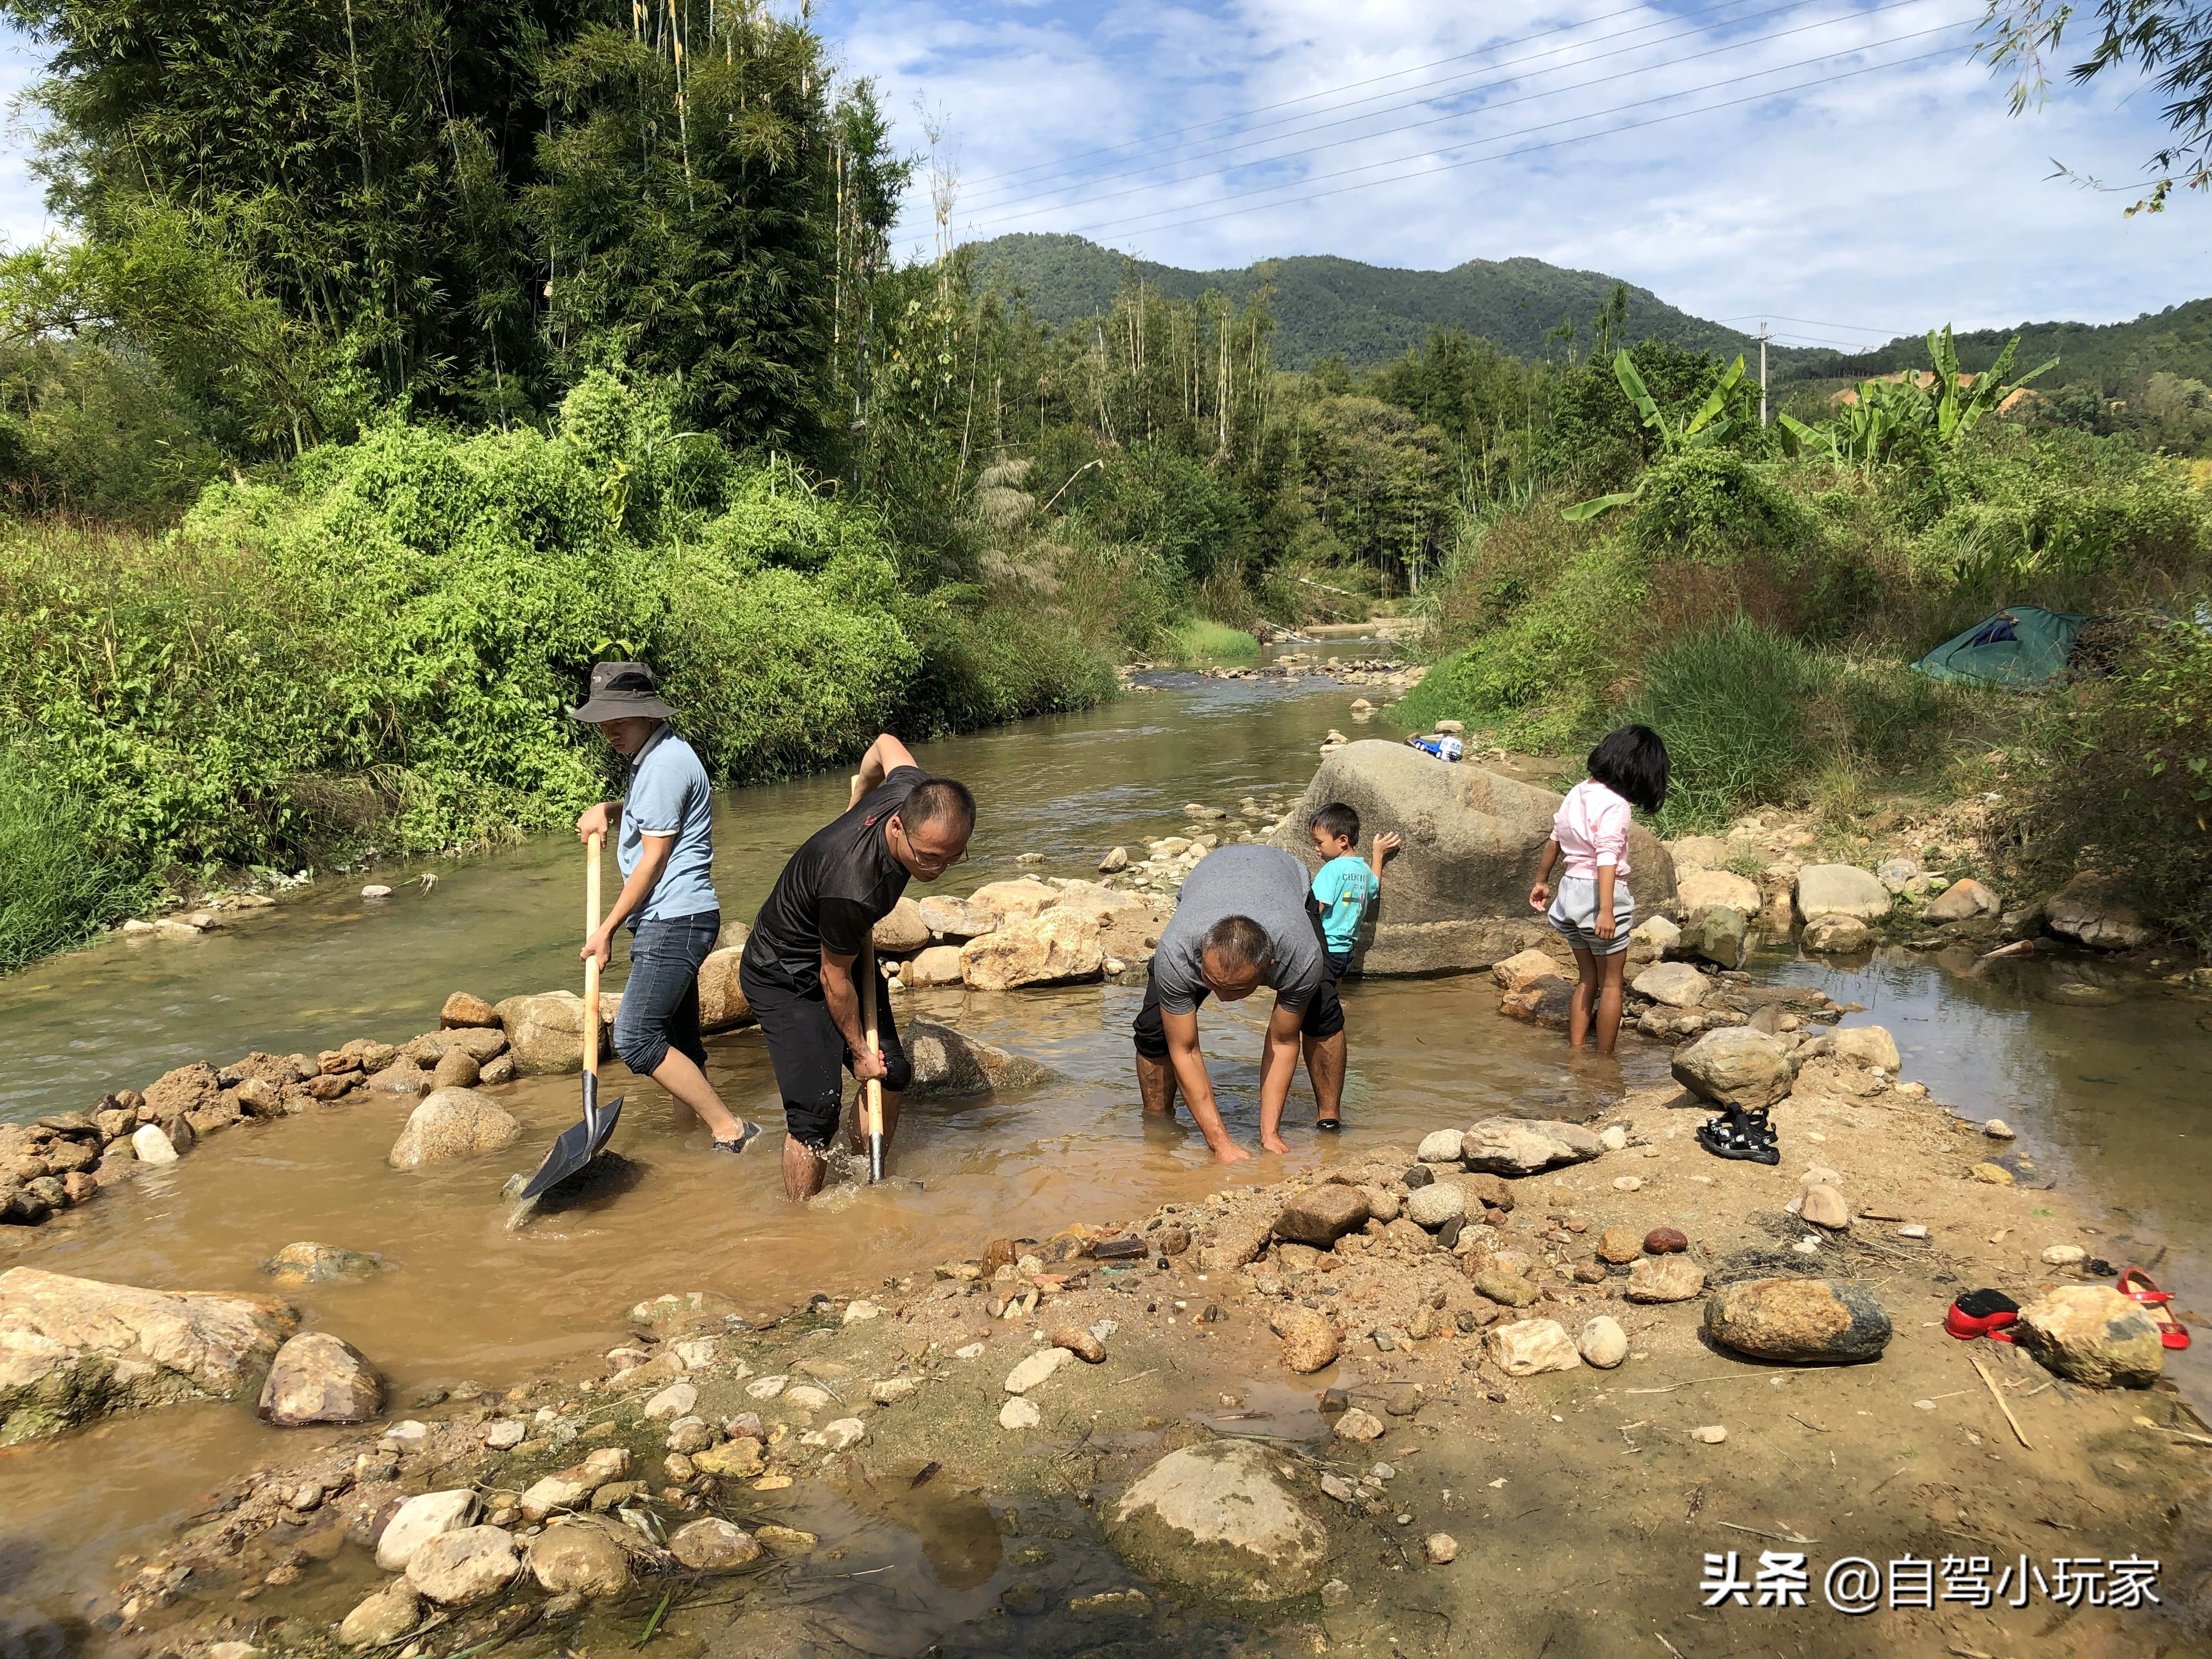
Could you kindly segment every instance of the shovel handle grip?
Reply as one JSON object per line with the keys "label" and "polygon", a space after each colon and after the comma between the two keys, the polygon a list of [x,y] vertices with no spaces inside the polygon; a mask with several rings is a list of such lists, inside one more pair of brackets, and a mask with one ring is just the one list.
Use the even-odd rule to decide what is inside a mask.
{"label": "shovel handle grip", "polygon": [[[872,940],[863,943],[858,962],[860,973],[860,997],[866,1042],[872,1051],[878,1047],[878,1030],[876,1000],[878,988]],[[872,1138],[880,1138],[883,1132],[882,1088],[880,1079],[871,1079],[865,1084],[863,1092],[866,1132]]]}
{"label": "shovel handle grip", "polygon": [[[595,956],[586,960],[585,970],[585,1013],[581,1066],[586,1076],[597,1077],[599,1045],[599,963]],[[601,855],[603,837],[595,832],[587,839],[585,912],[587,939],[599,927],[601,906]]]}

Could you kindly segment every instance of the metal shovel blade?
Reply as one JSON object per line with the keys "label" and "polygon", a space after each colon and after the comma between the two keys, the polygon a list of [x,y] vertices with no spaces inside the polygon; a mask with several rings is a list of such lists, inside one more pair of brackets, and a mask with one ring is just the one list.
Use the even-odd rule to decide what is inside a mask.
{"label": "metal shovel blade", "polygon": [[623,1098],[618,1097],[609,1104],[587,1112],[583,1120],[564,1130],[517,1198],[523,1202],[535,1199],[582,1170],[606,1146],[619,1117]]}

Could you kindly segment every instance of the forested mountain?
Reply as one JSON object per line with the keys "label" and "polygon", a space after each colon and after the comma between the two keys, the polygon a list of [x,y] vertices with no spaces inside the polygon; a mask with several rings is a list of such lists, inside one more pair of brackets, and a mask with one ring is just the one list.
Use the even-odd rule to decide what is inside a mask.
{"label": "forested mountain", "polygon": [[[2023,323],[2014,327],[1958,333],[1956,345],[1962,369],[1977,372],[1988,368],[2014,333],[2021,337],[2014,364],[2022,370],[2056,356],[2061,362],[2043,383],[2052,385],[2096,385],[2112,396],[2146,381],[2153,374],[2164,373],[2200,380],[2212,380],[2212,297],[2185,302],[2126,322],[2104,325],[2063,322]],[[1856,377],[1925,366],[1927,348],[1920,337],[1901,337],[1868,354],[1838,360],[1825,373]]]}
{"label": "forested mountain", "polygon": [[[1334,256],[1302,256],[1267,261],[1239,270],[1194,271],[1129,258],[1074,235],[1018,234],[972,245],[978,283],[1020,289],[1038,318],[1057,326],[1108,312],[1129,276],[1175,299],[1191,300],[1212,289],[1239,305],[1266,282],[1273,283],[1273,357],[1279,367],[1300,370],[1330,355],[1340,355],[1354,368],[1376,367],[1422,343],[1436,326],[1458,327],[1522,356],[1544,356],[1551,331],[1572,319],[1576,336],[1548,341],[1553,358],[1588,353],[1594,315],[1608,302],[1618,279],[1599,272],[1566,270],[1531,258],[1469,261],[1444,272],[1384,268]],[[1754,337],[1692,316],[1629,284],[1626,339],[1657,338],[1676,345],[1726,355],[1757,348]],[[1777,351],[1778,362],[1795,355]]]}

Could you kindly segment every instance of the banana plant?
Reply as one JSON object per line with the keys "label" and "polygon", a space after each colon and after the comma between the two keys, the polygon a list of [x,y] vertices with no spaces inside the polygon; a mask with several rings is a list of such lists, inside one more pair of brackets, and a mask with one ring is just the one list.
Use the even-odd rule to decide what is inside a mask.
{"label": "banana plant", "polygon": [[[1733,434],[1744,418],[1744,406],[1749,398],[1744,360],[1741,355],[1723,374],[1695,410],[1680,422],[1670,422],[1657,404],[1626,349],[1616,353],[1613,366],[1617,380],[1638,410],[1644,424],[1658,436],[1663,454],[1673,456],[1691,449],[1714,447]],[[1632,489],[1597,497],[1565,508],[1562,516],[1570,522],[1583,521],[1639,499],[1650,476],[1648,468]]]}
{"label": "banana plant", "polygon": [[2056,356],[2017,378],[2006,379],[2020,341],[2014,336],[1988,371],[1969,377],[1961,374],[1950,325],[1926,336],[1933,370],[1923,385],[1918,377],[1861,382],[1853,402],[1843,407],[1833,422],[1817,428],[1785,414],[1778,416],[1785,453],[1818,455],[1838,466],[1867,471],[1890,459],[1906,432],[1917,431],[1954,447],[2011,392],[2048,372],[2060,361]]}

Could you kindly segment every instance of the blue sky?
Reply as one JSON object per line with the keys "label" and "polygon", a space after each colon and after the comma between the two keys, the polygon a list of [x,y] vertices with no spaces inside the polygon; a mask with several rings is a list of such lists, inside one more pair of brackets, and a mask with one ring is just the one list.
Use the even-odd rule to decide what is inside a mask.
{"label": "blue sky", "polygon": [[[1632,8],[1626,0],[1448,7],[1382,0],[1159,0],[1099,5],[1018,0],[830,0],[813,13],[849,73],[874,78],[906,148],[926,149],[929,126],[954,184],[951,228],[963,240],[1015,229],[1068,231],[1171,264],[1213,269],[1286,253],[1334,252],[1385,264],[1431,268],[1520,254],[1621,276],[1707,318],[1787,317],[1776,331],[1805,343],[1874,339],[1949,319],[1964,328],[2057,316],[2108,321],[2212,293],[2212,204],[2191,198],[2160,216],[2122,217],[2129,199],[2051,178],[2053,160],[2114,182],[2134,179],[2160,131],[2155,96],[2126,81],[2055,93],[2041,112],[2008,117],[2002,84],[1967,54],[1977,0],[1747,0]],[[0,151],[0,234],[18,244],[52,230],[25,164],[32,137],[18,121]],[[37,73],[38,55],[20,36],[0,36],[0,89],[16,91]],[[900,233],[902,252],[927,251],[933,229],[927,191],[916,190]]]}

